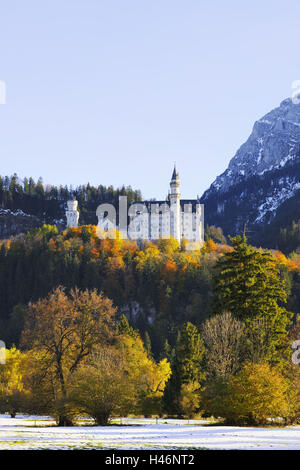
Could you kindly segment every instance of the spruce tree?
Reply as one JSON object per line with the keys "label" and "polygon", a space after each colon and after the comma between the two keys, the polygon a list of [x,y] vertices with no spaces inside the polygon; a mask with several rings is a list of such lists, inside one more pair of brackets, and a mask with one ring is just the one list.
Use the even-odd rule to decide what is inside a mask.
{"label": "spruce tree", "polygon": [[144,346],[147,353],[147,355],[150,359],[153,358],[152,351],[151,341],[150,336],[147,330],[145,333],[144,342]]}
{"label": "spruce tree", "polygon": [[138,332],[131,327],[125,314],[121,314],[120,318],[117,325],[117,330],[120,335],[127,335],[132,337],[135,338],[138,336]]}
{"label": "spruce tree", "polygon": [[247,237],[238,236],[231,239],[233,250],[225,254],[217,262],[213,280],[213,312],[217,314],[228,310],[232,315],[245,323],[254,349],[253,358],[257,360],[267,360],[275,363],[279,361],[278,351],[285,348],[286,344],[287,330],[292,314],[284,308],[287,298],[284,281],[280,277],[280,272],[275,259],[269,252],[256,249],[247,244]]}
{"label": "spruce tree", "polygon": [[172,367],[172,375],[166,386],[163,400],[163,404],[165,412],[171,415],[182,416],[183,412],[181,405],[181,390],[183,385],[191,384],[195,384],[199,385],[204,379],[204,375],[202,367],[202,361],[205,349],[197,327],[188,321],[183,326],[178,337],[175,352],[175,358]]}

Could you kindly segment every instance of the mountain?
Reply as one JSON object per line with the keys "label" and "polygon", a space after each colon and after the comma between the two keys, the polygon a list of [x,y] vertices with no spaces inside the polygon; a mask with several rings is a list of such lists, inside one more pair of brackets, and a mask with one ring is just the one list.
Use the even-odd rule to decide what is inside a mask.
{"label": "mountain", "polygon": [[294,104],[291,99],[286,99],[276,108],[254,123],[252,132],[247,141],[240,147],[235,155],[231,160],[225,172],[219,176],[202,196],[201,201],[205,206],[205,224],[221,226],[226,234],[232,234],[243,231],[246,225],[250,240],[264,246],[276,246],[279,232],[281,227],[291,224],[293,220],[300,219],[300,104]]}

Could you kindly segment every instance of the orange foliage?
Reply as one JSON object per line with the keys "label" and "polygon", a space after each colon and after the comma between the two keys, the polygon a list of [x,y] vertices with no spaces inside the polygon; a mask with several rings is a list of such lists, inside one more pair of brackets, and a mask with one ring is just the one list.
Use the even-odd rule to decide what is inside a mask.
{"label": "orange foliage", "polygon": [[175,262],[171,260],[167,260],[164,266],[162,267],[161,272],[162,276],[169,280],[170,281],[174,281],[176,277],[176,274],[178,270],[178,268]]}
{"label": "orange foliage", "polygon": [[212,252],[217,250],[217,246],[215,242],[211,239],[210,239],[206,242],[205,242],[202,249],[206,252]]}
{"label": "orange foliage", "polygon": [[97,248],[92,248],[91,253],[92,257],[95,259],[99,258],[99,250],[98,252]]}
{"label": "orange foliage", "polygon": [[53,239],[50,239],[49,244],[50,242],[50,246],[53,251],[56,251],[56,245]]}

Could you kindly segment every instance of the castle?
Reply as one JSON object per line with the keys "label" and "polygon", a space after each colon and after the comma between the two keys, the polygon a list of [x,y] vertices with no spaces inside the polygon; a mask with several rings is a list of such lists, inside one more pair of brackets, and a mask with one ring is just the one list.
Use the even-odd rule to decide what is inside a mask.
{"label": "castle", "polygon": [[[129,207],[128,214],[129,225],[125,222],[126,227],[117,226],[116,221],[116,217],[112,217],[111,213],[107,213],[107,204],[99,206],[97,210],[98,222],[98,226],[101,232],[107,232],[113,229],[117,228],[122,232],[125,237],[136,240],[157,240],[161,238],[166,238],[174,237],[179,243],[183,239],[193,242],[203,243],[204,237],[204,209],[198,198],[194,200],[190,200],[180,199],[180,178],[175,166],[170,183],[170,191],[165,201],[145,201],[134,203]],[[67,225],[73,227],[78,226],[78,220],[77,201],[68,201],[68,210],[66,211]],[[113,208],[112,214],[116,210]],[[127,222],[127,212],[125,218]]]}

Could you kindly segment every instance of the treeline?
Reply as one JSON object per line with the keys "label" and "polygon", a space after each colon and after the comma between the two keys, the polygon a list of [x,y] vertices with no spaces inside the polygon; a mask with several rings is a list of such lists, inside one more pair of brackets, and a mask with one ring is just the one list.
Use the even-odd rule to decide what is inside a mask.
{"label": "treeline", "polygon": [[[199,415],[221,418],[228,424],[265,425],[275,423],[286,424],[300,422],[300,383],[299,366],[292,362],[292,342],[299,337],[300,327],[286,307],[288,290],[280,269],[285,258],[249,246],[245,237],[231,238],[232,248],[220,250],[212,271],[210,315],[198,325],[186,320],[178,329],[174,348],[166,338],[159,358],[154,358],[149,334],[141,335],[116,308],[110,299],[96,290],[66,289],[59,286],[46,296],[28,304],[23,311],[23,323],[18,350],[13,347],[7,351],[7,363],[0,368],[0,411],[10,413],[13,417],[19,411],[53,416],[59,425],[72,425],[78,416],[92,416],[98,425],[106,425],[111,418],[131,415],[184,417],[189,419]],[[172,251],[180,254],[173,241],[164,241],[159,249],[170,256]],[[204,247],[203,258],[216,252],[216,246],[210,239]],[[145,252],[139,249],[137,255],[145,256]]]}
{"label": "treeline", "polygon": [[53,223],[53,221],[60,221],[65,222],[65,214],[66,202],[74,197],[79,201],[80,213],[80,224],[97,224],[96,209],[98,205],[105,202],[114,204],[117,208],[120,195],[127,196],[129,205],[135,201],[141,201],[141,192],[138,190],[134,190],[129,186],[116,189],[112,186],[107,186],[100,185],[96,187],[89,184],[76,187],[45,185],[40,177],[36,183],[32,177],[21,180],[15,173],[13,176],[0,177],[0,208],[14,211],[21,210],[27,214],[34,215],[46,223]]}
{"label": "treeline", "polygon": [[278,247],[283,253],[288,254],[292,253],[293,251],[300,250],[300,220],[296,221],[293,221],[291,225],[285,228],[281,228],[280,231],[278,241]]}

